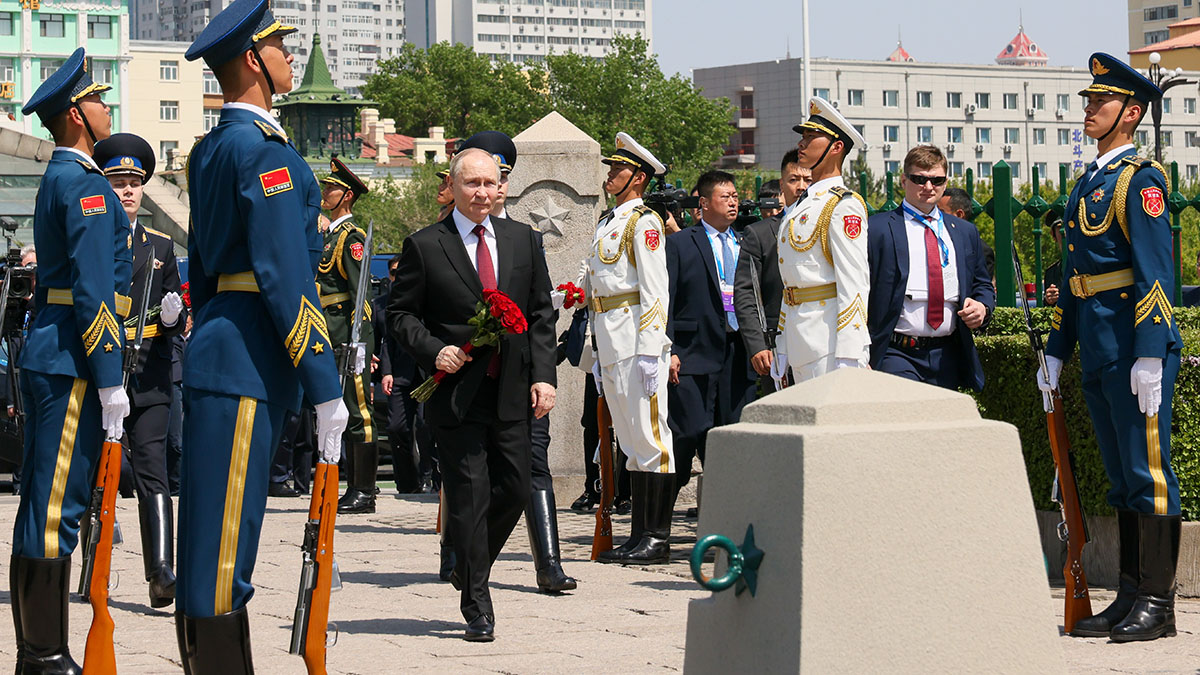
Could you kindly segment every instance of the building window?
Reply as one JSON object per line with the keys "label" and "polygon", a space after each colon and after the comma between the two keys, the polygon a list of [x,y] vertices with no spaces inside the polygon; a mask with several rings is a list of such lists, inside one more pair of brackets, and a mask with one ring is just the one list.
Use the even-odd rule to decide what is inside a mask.
{"label": "building window", "polygon": [[883,127],[884,133],[884,142],[888,142],[893,143],[898,142],[899,129],[899,125],[886,125]]}
{"label": "building window", "polygon": [[1163,113],[1170,114],[1172,111],[1171,99],[1166,97],[1161,99]]}
{"label": "building window", "polygon": [[1035,162],[1034,167],[1037,171],[1039,176],[1039,180],[1043,181],[1048,179],[1049,177],[1047,173],[1048,171],[1048,167],[1046,162]]}
{"label": "building window", "polygon": [[829,101],[829,88],[814,88],[813,92],[813,96],[819,97]]}
{"label": "building window", "polygon": [[1037,110],[1045,110],[1045,93],[1035,93],[1031,95],[1031,107]]}
{"label": "building window", "polygon": [[858,133],[864,138],[868,137],[867,136],[866,131],[866,126],[862,124],[853,124],[853,126]]}
{"label": "building window", "polygon": [[1060,174],[1064,169],[1067,171],[1067,175],[1071,175],[1072,168],[1072,164],[1069,162],[1060,162],[1058,166],[1059,166],[1059,170]]}
{"label": "building window", "polygon": [[1015,144],[1020,143],[1020,129],[1015,127],[1004,128],[1004,142],[1007,144]]}
{"label": "building window", "polygon": [[1178,6],[1174,4],[1169,5],[1164,5],[1153,7],[1144,8],[1143,12],[1144,16],[1144,21],[1157,21],[1161,20],[1174,19],[1178,17]]}
{"label": "building window", "polygon": [[975,95],[975,103],[978,108],[983,109],[990,109],[990,93],[977,92]]}
{"label": "building window", "polygon": [[1019,162],[1014,161],[1009,163],[1012,178],[1016,179],[1020,178],[1021,174],[1020,170],[1021,166]]}
{"label": "building window", "polygon": [[1070,110],[1070,94],[1056,94],[1056,105],[1057,109],[1065,112]]}
{"label": "building window", "polygon": [[1160,132],[1161,134],[1161,141],[1163,147],[1172,147],[1172,132],[1170,131],[1164,130]]}
{"label": "building window", "polygon": [[933,126],[917,126],[917,142],[920,143],[928,144],[933,142]]}
{"label": "building window", "polygon": [[60,38],[65,36],[65,20],[63,15],[51,14],[40,14],[40,37]]}
{"label": "building window", "polygon": [[0,36],[12,36],[14,33],[14,27],[13,14],[9,12],[0,12]]}
{"label": "building window", "polygon": [[1135,134],[1136,143],[1140,146],[1144,147],[1149,145],[1149,138],[1147,130],[1138,130]]}
{"label": "building window", "polygon": [[978,178],[990,178],[992,174],[992,162],[978,162],[976,173]]}
{"label": "building window", "polygon": [[179,105],[178,101],[160,101],[160,121],[178,121],[179,117]]}
{"label": "building window", "polygon": [[1043,128],[1034,128],[1032,131],[1032,141],[1033,145],[1046,145],[1046,130]]}
{"label": "building window", "polygon": [[111,18],[108,16],[94,16],[88,16],[88,39],[110,39],[112,36],[112,29]]}
{"label": "building window", "polygon": [[165,164],[163,165],[168,166],[178,152],[178,141],[160,141],[160,159]]}
{"label": "building window", "polygon": [[160,60],[160,80],[167,81],[177,81],[179,78],[179,68],[178,61],[174,60]]}
{"label": "building window", "polygon": [[882,95],[883,107],[898,107],[898,90],[883,90]]}
{"label": "building window", "polygon": [[1200,178],[1200,167],[1194,164],[1190,164],[1186,166],[1186,175],[1188,180],[1193,182]]}
{"label": "building window", "polygon": [[1189,114],[1196,114],[1196,98],[1184,98],[1184,113]]}
{"label": "building window", "polygon": [[1194,147],[1200,144],[1200,138],[1196,131],[1185,131],[1185,147]]}
{"label": "building window", "polygon": [[964,176],[964,163],[960,161],[951,161],[949,164],[949,176],[955,178]]}
{"label": "building window", "polygon": [[958,109],[962,107],[962,96],[961,92],[947,92],[946,97],[947,107],[953,109]]}
{"label": "building window", "polygon": [[213,108],[204,108],[203,115],[204,131],[206,133],[216,126],[219,122],[221,109]]}
{"label": "building window", "polygon": [[976,127],[976,142],[982,144],[991,144],[991,129],[987,127]]}
{"label": "building window", "polygon": [[864,91],[861,89],[850,89],[847,93],[847,99],[848,105],[855,106],[860,106],[864,105]]}
{"label": "building window", "polygon": [[42,59],[40,65],[40,78],[43,82],[47,79],[64,64],[64,60],[60,59]]}
{"label": "building window", "polygon": [[96,83],[107,85],[112,85],[113,81],[113,77],[114,63],[107,61],[93,61],[91,67],[93,79]]}
{"label": "building window", "polygon": [[1008,110],[1017,110],[1017,94],[1013,93],[1004,93],[1002,100],[1003,109]]}
{"label": "building window", "polygon": [[885,172],[889,173],[894,175],[900,173],[900,164],[898,160],[886,160],[885,163]]}
{"label": "building window", "polygon": [[203,94],[220,95],[222,91],[218,81],[210,70],[206,69],[203,72]]}
{"label": "building window", "polygon": [[918,91],[916,94],[916,107],[921,108],[931,108],[932,92],[926,91]]}
{"label": "building window", "polygon": [[1144,32],[1144,41],[1146,45],[1155,44],[1169,39],[1170,35],[1168,29],[1162,29],[1160,30],[1148,31]]}
{"label": "building window", "polygon": [[1070,145],[1070,129],[1060,128],[1057,131],[1057,144],[1060,146],[1066,146]]}
{"label": "building window", "polygon": [[5,82],[13,82],[15,79],[15,58],[0,58],[0,81]]}
{"label": "building window", "polygon": [[952,126],[947,128],[947,143],[963,143],[963,127],[956,126]]}

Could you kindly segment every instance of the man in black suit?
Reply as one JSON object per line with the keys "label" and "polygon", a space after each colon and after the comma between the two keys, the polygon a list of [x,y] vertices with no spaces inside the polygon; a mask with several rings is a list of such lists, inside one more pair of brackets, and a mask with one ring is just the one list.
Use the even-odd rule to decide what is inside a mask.
{"label": "man in black suit", "polygon": [[[448,524],[458,563],[451,580],[461,591],[460,609],[468,623],[465,639],[476,641],[494,640],[494,613],[488,589],[489,570],[526,506],[530,492],[530,415],[540,419],[553,408],[555,393],[555,341],[548,271],[532,228],[489,215],[497,196],[500,169],[489,153],[473,147],[456,155],[450,167],[455,207],[447,218],[410,236],[404,244],[388,311],[390,333],[425,372],[445,371],[449,375],[426,403],[424,415],[438,445],[448,512]],[[528,320],[528,332],[502,336],[499,349],[481,348],[468,354],[462,349],[475,330],[468,322],[476,313],[484,288],[503,290],[517,305]]]}
{"label": "man in black suit", "polygon": [[[421,456],[419,461],[414,453],[416,436],[415,431],[419,403],[412,398],[411,391],[420,381],[415,362],[411,356],[399,347],[395,339],[383,334],[379,351],[382,393],[387,396],[388,414],[388,431],[396,487],[399,494],[432,492],[432,480],[425,475],[426,466],[431,471],[431,457]],[[399,260],[398,256],[389,260],[389,277],[394,282]],[[428,448],[419,448],[424,456],[428,452]],[[429,487],[424,487],[428,479]]]}
{"label": "man in black suit", "polygon": [[[734,303],[740,331],[752,367],[759,377],[759,382],[765,394],[776,390],[770,374],[783,289],[778,263],[778,233],[782,212],[745,227],[742,233],[741,246],[734,282]],[[794,148],[784,155],[781,165],[780,191],[785,209],[796,202],[801,192],[807,188],[811,178],[811,169],[799,166],[798,149]],[[759,307],[765,320],[766,332],[760,320]]]}
{"label": "man in black suit", "polygon": [[935,146],[916,146],[905,156],[902,186],[906,196],[899,209],[871,215],[867,229],[870,290],[867,316],[871,340],[870,367],[910,379],[952,389],[969,387],[979,391],[983,387],[983,373],[971,332],[985,323],[995,306],[995,295],[985,263],[982,243],[975,225],[937,209],[946,182],[947,160]]}
{"label": "man in black suit", "polygon": [[690,480],[692,457],[697,456],[704,462],[706,436],[709,429],[738,421],[743,407],[754,397],[755,373],[751,370],[734,309],[734,277],[740,246],[732,226],[736,219],[739,202],[733,176],[723,171],[709,171],[699,177],[696,188],[700,198],[701,222],[667,237],[667,256],[670,302],[667,332],[672,344],[668,393],[669,424],[672,431],[678,490]]}

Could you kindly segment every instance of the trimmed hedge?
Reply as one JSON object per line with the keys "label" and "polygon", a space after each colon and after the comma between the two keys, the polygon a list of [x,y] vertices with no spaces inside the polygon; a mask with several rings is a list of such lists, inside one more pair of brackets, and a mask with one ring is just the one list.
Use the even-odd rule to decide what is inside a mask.
{"label": "trimmed hedge", "polygon": [[[1040,395],[1035,383],[1035,359],[1024,331],[1024,320],[1020,308],[997,308],[988,327],[974,339],[986,374],[984,391],[975,395],[981,414],[986,418],[1009,422],[1018,428],[1035,506],[1040,509],[1051,510],[1058,508],[1050,500],[1054,471]],[[1200,308],[1175,308],[1184,341],[1180,371],[1174,391],[1171,442],[1172,465],[1179,480],[1183,514],[1186,520],[1200,520]],[[1078,358],[1074,357],[1066,363],[1060,380],[1081,500],[1086,513],[1096,515],[1113,513],[1105,498],[1109,486],[1080,387],[1081,376]],[[1036,327],[1044,331],[1049,329],[1050,308],[1035,308],[1033,312]]]}

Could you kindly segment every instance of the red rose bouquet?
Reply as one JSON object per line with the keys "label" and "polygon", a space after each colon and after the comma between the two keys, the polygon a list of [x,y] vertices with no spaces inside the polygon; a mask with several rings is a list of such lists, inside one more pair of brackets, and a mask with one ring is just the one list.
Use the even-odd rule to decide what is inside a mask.
{"label": "red rose bouquet", "polygon": [[191,308],[190,288],[190,282],[183,282],[181,286],[181,299],[185,307],[189,309]]}
{"label": "red rose bouquet", "polygon": [[[523,334],[529,327],[522,312],[515,302],[500,290],[484,289],[483,300],[477,303],[477,314],[467,322],[474,327],[474,332],[469,342],[461,347],[468,355],[477,347],[493,346],[498,349],[501,336],[507,334]],[[412,391],[412,397],[419,402],[426,402],[449,373],[439,370]]]}
{"label": "red rose bouquet", "polygon": [[585,296],[584,291],[572,282],[567,282],[558,286],[555,290],[564,294],[562,308],[568,310],[577,305],[583,305],[585,302]]}

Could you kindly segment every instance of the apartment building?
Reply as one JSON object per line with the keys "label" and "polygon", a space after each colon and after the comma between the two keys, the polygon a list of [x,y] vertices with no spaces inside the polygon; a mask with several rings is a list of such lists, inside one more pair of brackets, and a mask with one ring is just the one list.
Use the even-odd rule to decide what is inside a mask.
{"label": "apartment building", "polygon": [[1170,37],[1168,27],[1172,24],[1190,18],[1200,16],[1200,3],[1195,0],[1128,0],[1129,49],[1133,50],[1166,40]]}

